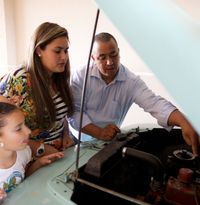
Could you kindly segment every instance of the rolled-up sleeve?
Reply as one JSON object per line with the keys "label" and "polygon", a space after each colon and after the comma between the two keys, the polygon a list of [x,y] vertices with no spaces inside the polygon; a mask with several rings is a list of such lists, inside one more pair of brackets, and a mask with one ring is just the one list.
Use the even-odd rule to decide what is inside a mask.
{"label": "rolled-up sleeve", "polygon": [[162,97],[158,95],[157,95],[150,90],[142,80],[138,77],[137,81],[135,85],[135,103],[139,105],[140,107],[144,109],[145,112],[149,112],[151,115],[157,119],[158,124],[168,130],[170,130],[172,127],[168,125],[168,119],[170,115],[173,111],[177,109],[173,104]]}

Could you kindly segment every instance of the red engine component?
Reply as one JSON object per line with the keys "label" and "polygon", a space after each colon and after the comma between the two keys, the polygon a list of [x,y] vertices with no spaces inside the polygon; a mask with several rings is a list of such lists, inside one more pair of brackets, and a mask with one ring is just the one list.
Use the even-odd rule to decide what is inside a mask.
{"label": "red engine component", "polygon": [[168,180],[165,193],[164,196],[165,201],[170,204],[175,205],[198,205],[198,200],[199,196],[196,196],[200,193],[197,193],[197,185],[193,184],[192,183],[193,172],[191,169],[185,168],[181,168],[179,171],[178,177],[177,178],[173,177],[170,177]]}

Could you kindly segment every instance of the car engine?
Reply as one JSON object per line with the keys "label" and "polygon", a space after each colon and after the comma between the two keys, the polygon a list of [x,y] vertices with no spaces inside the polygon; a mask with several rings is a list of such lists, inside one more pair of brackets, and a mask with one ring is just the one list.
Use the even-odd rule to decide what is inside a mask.
{"label": "car engine", "polygon": [[151,130],[130,130],[126,132],[118,134],[114,139],[95,155],[89,159],[86,165],[82,166],[79,170],[79,176],[74,185],[74,191],[72,195],[71,200],[78,204],[91,204],[100,205],[104,204],[127,205],[131,204],[152,205],[200,205],[200,158],[193,155],[190,146],[186,145],[183,139],[181,129],[173,129],[169,132],[161,128],[155,128]]}

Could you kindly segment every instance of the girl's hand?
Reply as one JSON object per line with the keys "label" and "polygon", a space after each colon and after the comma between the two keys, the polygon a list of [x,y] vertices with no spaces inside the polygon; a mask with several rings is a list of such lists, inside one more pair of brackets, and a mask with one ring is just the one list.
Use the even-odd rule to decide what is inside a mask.
{"label": "girl's hand", "polygon": [[54,153],[37,158],[33,163],[32,163],[28,166],[25,173],[26,175],[26,177],[31,175],[34,172],[40,168],[46,165],[50,164],[58,159],[62,158],[64,157],[64,153],[62,152],[57,152],[55,153]]}
{"label": "girl's hand", "polygon": [[58,159],[60,159],[64,157],[64,153],[62,152],[57,152],[55,153],[54,153],[47,155],[41,157],[36,160],[40,163],[41,166],[44,166],[50,164]]}
{"label": "girl's hand", "polygon": [[4,201],[7,196],[6,192],[2,189],[0,187],[0,204]]}

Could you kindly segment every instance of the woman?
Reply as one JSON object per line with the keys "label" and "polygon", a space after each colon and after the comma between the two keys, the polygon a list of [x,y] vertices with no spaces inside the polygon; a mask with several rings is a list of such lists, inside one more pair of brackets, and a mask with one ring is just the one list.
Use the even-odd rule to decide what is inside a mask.
{"label": "woman", "polygon": [[44,151],[44,147],[43,143],[52,145],[52,147],[45,145],[45,150],[46,154],[54,152],[70,146],[75,142],[69,137],[68,124],[66,120],[66,115],[71,116],[73,112],[73,101],[71,92],[69,87],[70,73],[70,65],[68,52],[69,46],[69,39],[67,30],[57,24],[46,22],[40,25],[36,30],[32,38],[27,63],[23,66],[12,71],[3,77],[0,82],[0,94],[4,96],[21,108],[25,116],[25,121],[27,125],[31,130],[31,141],[30,145],[35,155],[42,155]]}

